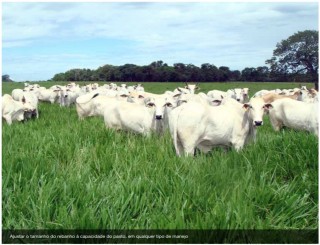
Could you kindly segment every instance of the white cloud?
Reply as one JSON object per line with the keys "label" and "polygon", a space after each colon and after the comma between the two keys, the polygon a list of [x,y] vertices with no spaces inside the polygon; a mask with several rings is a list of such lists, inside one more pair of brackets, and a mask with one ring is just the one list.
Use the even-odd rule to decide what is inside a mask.
{"label": "white cloud", "polygon": [[[3,49],[12,50],[20,46],[34,49],[35,57],[41,55],[37,50],[37,44],[41,42],[50,45],[62,46],[66,40],[94,39],[98,38],[108,40],[124,40],[130,44],[126,54],[118,50],[114,46],[114,51],[101,54],[102,60],[87,56],[89,52],[83,52],[93,47],[85,46],[80,50],[78,59],[67,59],[60,65],[56,65],[56,57],[47,53],[47,61],[63,71],[82,63],[86,67],[91,67],[99,62],[98,66],[108,62],[112,64],[121,64],[128,63],[147,64],[155,60],[161,59],[168,63],[181,62],[199,65],[206,62],[228,66],[232,69],[242,69],[247,66],[255,66],[264,65],[264,61],[272,56],[276,43],[298,31],[309,29],[318,29],[318,3],[275,3],[214,3],[210,2],[194,3],[171,3],[129,2],[127,3],[3,3]],[[53,71],[42,79],[47,79],[54,75]],[[65,49],[57,56],[64,57]],[[12,62],[7,57],[4,62]],[[12,52],[3,52],[12,56]],[[19,57],[28,57],[22,53]],[[28,62],[37,62],[32,59]]]}

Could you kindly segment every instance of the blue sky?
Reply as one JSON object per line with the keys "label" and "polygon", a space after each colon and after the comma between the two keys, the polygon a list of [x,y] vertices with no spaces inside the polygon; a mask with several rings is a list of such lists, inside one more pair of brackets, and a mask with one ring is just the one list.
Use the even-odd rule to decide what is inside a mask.
{"label": "blue sky", "polygon": [[94,3],[60,2],[42,3],[36,2],[30,3],[18,2],[14,3],[4,2],[2,6],[2,74],[9,74],[11,78],[17,81],[47,80],[53,77],[55,73],[64,72],[73,68],[86,68],[95,69],[105,64],[120,65],[128,63],[140,65],[147,65],[154,61],[161,60],[170,65],[180,62],[199,66],[204,63],[209,63],[218,66],[227,66],[232,70],[241,70],[247,67],[265,66],[265,60],[270,58],[277,43],[295,33],[299,31],[310,30],[318,30],[318,2],[271,2],[267,3],[259,2],[227,2],[223,3],[213,2],[178,2],[173,3],[163,2],[128,2],[116,3],[106,2]]}

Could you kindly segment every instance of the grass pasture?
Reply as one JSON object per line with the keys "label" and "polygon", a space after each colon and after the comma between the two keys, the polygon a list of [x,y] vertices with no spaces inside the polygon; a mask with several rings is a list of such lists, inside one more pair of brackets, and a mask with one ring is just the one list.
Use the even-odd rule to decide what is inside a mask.
{"label": "grass pasture", "polygon": [[[274,132],[266,116],[265,125],[258,129],[257,143],[248,145],[240,152],[216,150],[206,155],[200,154],[193,158],[177,158],[169,133],[160,136],[154,135],[148,138],[125,132],[117,132],[104,128],[103,118],[89,118],[79,122],[74,106],[67,108],[61,108],[57,105],[41,103],[39,109],[41,113],[39,119],[23,123],[14,122],[10,127],[4,122],[2,126],[2,221],[3,229],[313,229],[318,228],[318,138],[308,133],[285,129],[279,132]],[[289,88],[297,87],[297,84],[282,83],[208,83],[200,85],[202,93],[212,89],[225,89],[237,87],[250,87],[250,96],[259,89]],[[150,83],[144,85],[146,91],[162,92],[182,85],[175,83]],[[12,88],[22,88],[22,83],[2,83],[2,93],[11,93]],[[50,82],[43,85],[49,88]]]}

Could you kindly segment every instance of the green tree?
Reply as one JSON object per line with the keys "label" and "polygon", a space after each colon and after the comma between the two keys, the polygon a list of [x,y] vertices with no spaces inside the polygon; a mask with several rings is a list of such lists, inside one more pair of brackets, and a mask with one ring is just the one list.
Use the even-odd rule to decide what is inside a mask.
{"label": "green tree", "polygon": [[2,75],[2,82],[14,82],[11,80],[9,75]]}
{"label": "green tree", "polygon": [[217,67],[215,65],[207,63],[205,63],[201,65],[201,70],[202,80],[208,82],[214,82],[219,81],[219,71]]}
{"label": "green tree", "polygon": [[66,81],[65,73],[58,73],[57,75],[56,73],[52,79],[54,81]]}
{"label": "green tree", "polygon": [[233,81],[240,81],[241,79],[241,72],[238,70],[234,70],[230,72],[230,80]]}
{"label": "green tree", "polygon": [[231,76],[231,72],[229,68],[229,67],[224,66],[220,66],[219,69],[219,81],[227,81],[229,80]]}
{"label": "green tree", "polygon": [[280,74],[290,73],[293,74],[305,74],[310,77],[313,82],[315,82],[316,89],[318,89],[318,31],[312,30],[304,30],[306,31],[298,32],[291,36],[287,39],[277,43],[276,48],[273,52],[273,57],[265,62],[271,66],[271,72],[275,74],[279,73]]}

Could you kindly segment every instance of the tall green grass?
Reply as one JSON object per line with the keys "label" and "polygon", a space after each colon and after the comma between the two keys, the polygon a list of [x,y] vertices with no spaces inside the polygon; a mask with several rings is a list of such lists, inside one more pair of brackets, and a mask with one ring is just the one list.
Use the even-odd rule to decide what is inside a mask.
{"label": "tall green grass", "polygon": [[[258,129],[257,142],[247,146],[240,152],[217,149],[208,154],[199,154],[193,158],[177,158],[169,133],[147,137],[130,133],[105,129],[102,118],[89,118],[79,122],[74,106],[67,108],[61,108],[56,104],[41,103],[39,107],[41,113],[40,118],[23,124],[15,122],[10,126],[4,123],[2,128],[2,221],[4,229],[166,229],[302,229],[318,227],[318,138],[308,133],[286,129],[279,132],[274,132],[266,116],[264,125]],[[182,85],[171,83],[153,83],[145,85],[146,90],[159,93]],[[288,88],[298,86],[294,84],[268,84],[248,83],[252,95],[257,89],[270,88]],[[243,87],[243,84],[232,83],[218,84],[201,84],[202,91],[235,87]],[[22,84],[3,84],[3,93],[8,93],[15,87],[22,87]]]}

